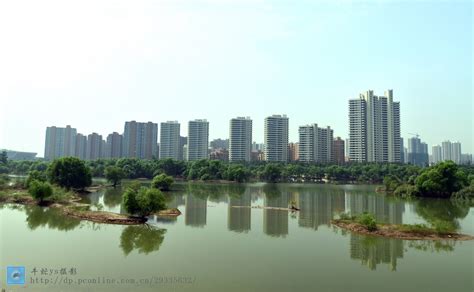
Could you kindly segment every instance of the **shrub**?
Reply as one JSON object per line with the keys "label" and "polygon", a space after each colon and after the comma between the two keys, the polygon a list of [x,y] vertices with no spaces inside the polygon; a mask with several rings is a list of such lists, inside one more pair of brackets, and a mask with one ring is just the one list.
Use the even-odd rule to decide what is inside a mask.
{"label": "shrub", "polygon": [[25,182],[25,187],[28,188],[29,188],[31,182],[35,180],[37,181],[46,182],[47,180],[47,176],[45,172],[36,170],[33,170],[28,173],[28,176]]}
{"label": "shrub", "polygon": [[354,220],[354,216],[352,216],[348,213],[343,213],[345,212],[339,214],[340,221],[341,220]]}
{"label": "shrub", "polygon": [[157,189],[151,189],[143,187],[138,189],[137,188],[129,187],[125,192],[123,198],[124,207],[128,213],[138,215],[142,217],[145,217],[155,212],[162,210],[166,208],[165,202],[165,198],[161,192]]}
{"label": "shrub", "polygon": [[173,183],[174,183],[174,181],[172,177],[165,174],[159,174],[153,178],[152,185],[153,188],[159,189],[163,191],[168,191]]}
{"label": "shrub", "polygon": [[375,219],[373,215],[369,213],[364,213],[360,215],[359,215],[357,219],[357,222],[367,228],[368,231],[373,231],[377,230],[376,220]]}
{"label": "shrub", "polygon": [[33,180],[30,184],[28,191],[31,196],[36,199],[37,199],[41,202],[43,202],[45,198],[51,197],[53,193],[53,189],[51,185],[48,183],[35,180]]}

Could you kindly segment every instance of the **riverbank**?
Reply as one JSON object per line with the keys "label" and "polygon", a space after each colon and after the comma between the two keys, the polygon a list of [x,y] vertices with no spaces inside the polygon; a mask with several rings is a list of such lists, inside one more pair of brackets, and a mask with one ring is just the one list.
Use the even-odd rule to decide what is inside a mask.
{"label": "riverbank", "polygon": [[359,234],[393,238],[407,240],[457,240],[459,241],[474,240],[474,237],[469,235],[452,232],[445,232],[441,233],[436,231],[436,230],[425,226],[417,225],[409,225],[401,224],[403,225],[391,224],[376,224],[377,228],[376,230],[370,231],[363,225],[351,220],[336,219],[331,221],[332,224],[340,228],[348,230]]}

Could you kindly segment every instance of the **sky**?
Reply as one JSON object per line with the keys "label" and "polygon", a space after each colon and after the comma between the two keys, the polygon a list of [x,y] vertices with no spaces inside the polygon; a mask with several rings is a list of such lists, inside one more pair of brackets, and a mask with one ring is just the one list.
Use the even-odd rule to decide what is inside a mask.
{"label": "sky", "polygon": [[406,139],[417,133],[430,147],[445,140],[461,141],[463,152],[474,153],[473,120],[473,5],[473,1],[401,1],[235,0],[75,1],[0,1],[0,148],[36,152],[43,157],[46,126],[72,126],[85,135],[96,132],[104,136],[115,131],[122,134],[125,120],[162,122],[175,119],[181,123],[181,135],[187,136],[187,121],[205,117],[210,123],[210,139],[228,138],[229,120],[240,115],[253,118],[253,140],[263,142],[264,117],[274,114],[285,114],[289,117],[290,141],[298,142],[298,126],[313,123],[334,128],[334,136],[348,137],[348,99],[358,97],[359,93],[371,89],[381,96],[386,89],[394,89],[394,100],[401,102],[401,134]]}

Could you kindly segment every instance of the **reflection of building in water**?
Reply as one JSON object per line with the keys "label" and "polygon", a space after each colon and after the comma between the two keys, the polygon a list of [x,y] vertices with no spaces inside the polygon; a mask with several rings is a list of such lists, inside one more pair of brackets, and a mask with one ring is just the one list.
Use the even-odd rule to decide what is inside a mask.
{"label": "reflection of building in water", "polygon": [[[272,236],[281,236],[285,237],[288,233],[288,211],[267,209],[263,209],[263,230],[265,234]],[[264,199],[264,206],[269,207],[288,208],[290,194],[287,192],[282,192],[277,196],[273,197],[266,195]]]}
{"label": "reflection of building in water", "polygon": [[382,263],[389,264],[392,271],[396,271],[397,261],[398,258],[403,258],[403,240],[397,239],[377,238],[354,234],[351,234],[350,243],[350,257],[353,259],[360,259],[363,264],[368,266],[372,270],[376,270],[376,265]]}
{"label": "reflection of building in water", "polygon": [[[248,190],[239,197],[229,197],[228,210],[228,229],[232,231],[241,232],[248,232],[251,228],[251,196]],[[233,206],[246,206],[243,208],[236,208]]]}
{"label": "reflection of building in water", "polygon": [[167,202],[167,207],[170,208],[178,208],[180,206],[185,205],[185,199],[183,195],[173,195],[173,197],[171,201],[169,202]]}
{"label": "reflection of building in water", "polygon": [[304,227],[313,228],[317,230],[320,225],[330,225],[330,222],[333,218],[334,214],[344,212],[345,208],[344,192],[341,190],[333,190],[329,192],[320,193],[312,191],[307,191],[299,193],[299,207],[300,209],[298,222],[299,226]]}
{"label": "reflection of building in water", "polygon": [[185,225],[200,227],[206,226],[207,206],[207,199],[199,198],[191,194],[186,195],[185,218]]}
{"label": "reflection of building in water", "polygon": [[402,224],[402,217],[405,210],[405,204],[402,202],[393,201],[389,201],[386,196],[380,195],[369,195],[366,193],[357,193],[351,192],[346,194],[347,206],[353,216],[364,212],[368,212],[374,214],[378,222],[382,222],[396,224]]}

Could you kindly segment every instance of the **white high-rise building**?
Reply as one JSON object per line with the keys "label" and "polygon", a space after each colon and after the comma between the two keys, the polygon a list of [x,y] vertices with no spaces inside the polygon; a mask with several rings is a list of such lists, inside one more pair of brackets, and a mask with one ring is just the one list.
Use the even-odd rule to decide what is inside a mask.
{"label": "white high-rise building", "polygon": [[453,142],[451,146],[452,150],[451,155],[451,159],[457,164],[461,164],[462,162],[462,161],[461,142]]}
{"label": "white high-rise building", "polygon": [[279,162],[288,162],[288,142],[289,120],[286,115],[272,115],[272,116],[265,118],[264,133],[264,140],[265,148],[264,157],[266,161]]}
{"label": "white high-rise building", "polygon": [[434,145],[436,146],[432,146],[432,159],[431,163],[434,164],[436,164],[442,161],[442,147],[439,145]]}
{"label": "white high-rise building", "polygon": [[252,139],[252,120],[248,117],[246,118],[242,117],[238,117],[230,120],[229,133],[229,162],[244,161],[251,161]]}
{"label": "white high-rise building", "polygon": [[449,160],[453,160],[452,157],[452,144],[449,140],[447,141],[443,141],[442,144],[442,160],[444,161]]}
{"label": "white high-rise building", "polygon": [[169,121],[161,124],[160,141],[160,146],[159,150],[161,155],[159,155],[160,159],[169,158],[176,159],[174,160],[179,160],[180,158],[180,125],[177,121]]}
{"label": "white high-rise building", "polygon": [[88,135],[87,141],[86,154],[86,159],[89,160],[95,160],[100,158],[104,155],[103,154],[104,149],[103,148],[105,143],[103,143],[102,136],[96,133],[93,133]]}
{"label": "white high-rise building", "polygon": [[317,124],[299,126],[299,161],[308,162],[328,163],[332,161],[333,147],[333,131],[330,127],[324,128],[319,128]]}
{"label": "white high-rise building", "polygon": [[368,162],[401,162],[400,113],[400,103],[393,101],[393,90],[387,90],[384,96],[378,96],[374,95],[373,91],[369,90],[361,94],[358,99],[353,99],[349,100],[349,156],[351,161]]}
{"label": "white high-rise building", "polygon": [[208,159],[209,131],[209,122],[204,119],[197,119],[193,121],[189,121],[188,126],[187,154],[187,161],[192,161],[202,159]]}
{"label": "white high-rise building", "polygon": [[47,160],[51,160],[62,157],[72,156],[76,155],[75,151],[77,130],[68,125],[64,128],[52,126],[46,128],[45,151],[44,158]]}

